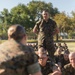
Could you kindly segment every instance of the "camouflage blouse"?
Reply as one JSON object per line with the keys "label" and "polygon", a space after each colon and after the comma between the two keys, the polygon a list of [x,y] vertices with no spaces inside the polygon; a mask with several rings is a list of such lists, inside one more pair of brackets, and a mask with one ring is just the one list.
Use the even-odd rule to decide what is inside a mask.
{"label": "camouflage blouse", "polygon": [[[38,63],[36,62],[38,62],[37,57],[35,54],[33,49],[32,48],[22,44],[20,42],[13,40],[9,40],[0,45],[0,75],[27,75],[36,73],[36,72],[40,71],[40,67]],[[2,73],[1,71],[2,69]]]}
{"label": "camouflage blouse", "polygon": [[75,68],[72,67],[71,64],[67,64],[67,66],[66,64],[62,70],[62,75],[75,75]]}

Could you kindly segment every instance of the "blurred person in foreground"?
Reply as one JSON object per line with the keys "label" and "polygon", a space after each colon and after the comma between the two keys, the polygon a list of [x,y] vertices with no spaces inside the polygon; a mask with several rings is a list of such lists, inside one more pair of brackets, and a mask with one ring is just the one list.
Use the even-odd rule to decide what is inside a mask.
{"label": "blurred person in foreground", "polygon": [[62,75],[75,75],[75,52],[71,52],[69,55],[69,57],[70,63],[64,66],[64,68],[62,70]]}
{"label": "blurred person in foreground", "polygon": [[50,57],[53,58],[54,58],[55,48],[53,37],[53,36],[59,32],[59,30],[56,24],[56,22],[51,19],[50,18],[49,11],[47,10],[43,10],[42,13],[43,20],[42,18],[40,21],[36,22],[36,23],[33,29],[33,32],[38,34],[38,50],[41,46],[42,47],[46,50],[47,50]]}
{"label": "blurred person in foreground", "polygon": [[41,72],[40,65],[39,67],[38,61],[33,49],[30,47],[26,46],[26,31],[25,30],[21,25],[17,24],[15,25],[13,25],[9,27],[8,32],[8,40],[0,45],[0,75],[31,75],[29,74],[34,75],[42,75]]}
{"label": "blurred person in foreground", "polygon": [[40,47],[42,48],[39,48],[38,53],[38,61],[40,65],[42,74],[45,75],[61,75],[61,73],[60,69],[57,64],[54,63],[49,60],[49,57],[48,57],[46,52],[44,48]]}

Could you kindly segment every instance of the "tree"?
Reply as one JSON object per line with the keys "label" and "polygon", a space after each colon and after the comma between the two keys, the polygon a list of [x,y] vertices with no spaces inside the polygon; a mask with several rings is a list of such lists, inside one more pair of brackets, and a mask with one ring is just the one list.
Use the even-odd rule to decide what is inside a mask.
{"label": "tree", "polygon": [[55,15],[54,19],[56,22],[60,30],[60,34],[61,32],[66,33],[68,34],[73,31],[73,23],[71,17],[67,16],[66,15],[63,11],[62,13],[58,14]]}
{"label": "tree", "polygon": [[66,16],[66,14],[62,12],[63,13],[57,14],[54,16],[54,20],[55,20],[60,30],[60,32],[68,32],[68,29],[72,28],[69,26],[71,26],[71,22],[70,18]]}
{"label": "tree", "polygon": [[27,28],[29,28],[30,21],[29,20],[29,16],[28,15],[29,11],[27,7],[28,6],[26,6],[23,4],[19,4],[19,5],[13,8],[12,8],[10,12],[12,16],[11,23],[14,24],[19,24],[23,25]]}
{"label": "tree", "polygon": [[32,26],[33,27],[34,26],[36,21],[40,19],[41,19],[41,13],[43,9],[48,9],[50,14],[52,14],[49,16],[53,17],[56,13],[60,13],[59,12],[57,8],[53,8],[53,7],[52,3],[46,3],[43,1],[34,1],[34,0],[30,2],[27,6],[30,12],[30,14],[29,14]]}
{"label": "tree", "polygon": [[2,12],[1,10],[1,14],[0,18],[2,21],[0,25],[0,27],[1,33],[0,33],[3,38],[5,38],[7,33],[7,28],[10,26],[8,26],[10,23],[11,22],[10,17],[10,12],[9,14],[8,9],[4,8]]}
{"label": "tree", "polygon": [[73,11],[72,10],[72,15],[71,19],[72,23],[72,30],[75,31],[75,12]]}
{"label": "tree", "polygon": [[28,5],[23,4],[19,4],[11,9],[9,13],[8,9],[4,9],[1,13],[3,14],[1,14],[3,17],[3,23],[5,24],[3,24],[6,30],[7,30],[7,26],[8,27],[12,24],[20,24],[24,26],[26,30],[27,28],[27,30],[33,28],[37,20],[41,19],[41,13],[43,9],[48,9],[50,14],[52,15],[49,15],[53,18],[57,12],[58,14],[59,12],[57,8],[53,8],[53,7],[52,3],[48,2],[50,3],[47,3],[43,1],[36,1],[32,0],[32,1],[27,4]]}
{"label": "tree", "polygon": [[11,20],[11,16],[8,10],[9,9],[4,8],[2,12],[1,11],[1,15],[3,18],[3,23],[6,24],[10,24],[11,22],[10,18]]}
{"label": "tree", "polygon": [[40,19],[41,19],[41,13],[43,9],[48,9],[51,15],[52,18],[56,13],[60,13],[59,12],[57,8],[53,8],[53,7],[52,3],[48,2],[50,3],[46,3],[43,1],[36,1],[32,0],[32,1],[27,4],[28,5],[20,4],[19,4],[11,9],[10,12],[10,14],[8,10],[9,9],[5,9],[1,12],[4,18],[3,20],[5,24],[9,25],[12,24],[20,24],[25,26],[27,28],[25,29],[32,28],[34,27],[32,26],[34,26],[36,21]]}

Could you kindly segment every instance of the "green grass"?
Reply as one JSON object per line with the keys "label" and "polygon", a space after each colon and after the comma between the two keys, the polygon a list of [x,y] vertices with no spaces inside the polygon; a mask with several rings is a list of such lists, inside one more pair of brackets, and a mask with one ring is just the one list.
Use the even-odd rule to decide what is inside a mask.
{"label": "green grass", "polygon": [[36,43],[37,41],[38,40],[30,39],[32,40],[27,40],[28,43]]}
{"label": "green grass", "polygon": [[[66,45],[67,43],[68,48],[70,51],[71,53],[72,51],[75,52],[75,42],[66,42],[65,40]],[[38,41],[36,40],[32,40],[34,39],[30,40],[27,40],[27,42],[30,42],[28,43],[32,42],[33,43]],[[7,40],[0,40],[0,44],[1,43],[5,41]],[[61,44],[63,43],[62,41]]]}
{"label": "green grass", "polygon": [[68,42],[67,44],[70,51],[71,53],[72,51],[75,52],[75,42]]}
{"label": "green grass", "polygon": [[[65,40],[66,45],[67,43],[68,48],[70,51],[71,53],[72,51],[75,52],[75,42],[66,42]],[[63,43],[64,42],[61,42],[61,46]],[[57,42],[56,41],[56,43],[57,43]]]}

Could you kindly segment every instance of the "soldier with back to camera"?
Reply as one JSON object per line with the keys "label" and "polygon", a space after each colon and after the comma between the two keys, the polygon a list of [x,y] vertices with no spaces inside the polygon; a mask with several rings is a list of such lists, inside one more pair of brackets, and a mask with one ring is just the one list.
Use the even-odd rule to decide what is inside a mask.
{"label": "soldier with back to camera", "polygon": [[33,49],[32,48],[25,45],[26,43],[26,31],[25,30],[21,25],[17,24],[18,25],[13,25],[9,27],[8,32],[8,40],[0,45],[0,75],[31,75],[29,74],[34,75],[42,75],[40,70],[41,70],[36,57],[36,54],[35,54]]}

